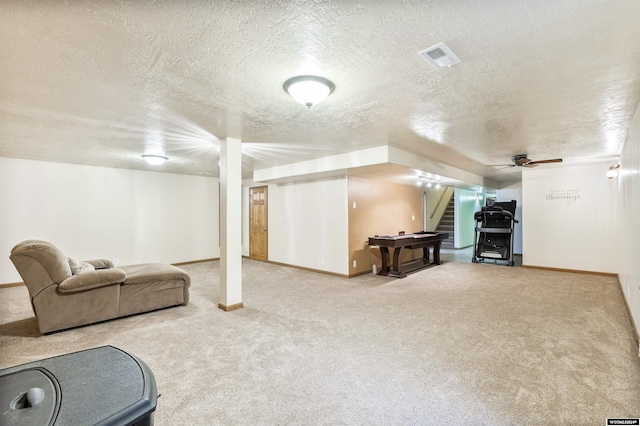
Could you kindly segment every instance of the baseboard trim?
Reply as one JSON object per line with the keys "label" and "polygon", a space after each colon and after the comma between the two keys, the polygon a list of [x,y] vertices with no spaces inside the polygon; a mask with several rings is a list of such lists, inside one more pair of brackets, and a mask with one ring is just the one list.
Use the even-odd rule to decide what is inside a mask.
{"label": "baseboard trim", "polygon": [[612,277],[617,278],[619,274],[615,273],[609,273],[592,271],[578,270],[561,268],[547,267],[528,265],[522,265],[522,268],[529,269],[543,270],[561,272],[565,272],[583,274],[602,276]]}
{"label": "baseboard trim", "polygon": [[[266,263],[270,263],[276,265],[294,268],[297,269],[324,274],[338,277],[347,278],[368,273],[368,272],[359,273],[351,275],[342,274],[326,271],[298,266],[284,263],[276,262],[267,260]],[[203,259],[183,262],[173,263],[171,264],[175,266],[180,266],[220,260],[219,256],[218,258]],[[14,283],[0,284],[0,289],[4,288],[15,287],[25,284],[21,282]],[[250,257],[242,255],[243,258],[250,259]],[[220,307],[221,309],[225,310],[224,308]],[[241,305],[239,308],[234,309],[238,309],[242,307]]]}
{"label": "baseboard trim", "polygon": [[218,308],[226,312],[228,312],[236,310],[243,308],[243,303],[241,302],[239,303],[227,306],[221,303],[218,304]]}
{"label": "baseboard trim", "polygon": [[294,265],[278,262],[267,260],[266,263],[293,268],[301,270],[329,275],[344,278],[349,278],[350,276],[345,274],[341,274],[327,271],[310,268]]}
{"label": "baseboard trim", "polygon": [[0,289],[4,288],[8,288],[13,287],[23,286],[25,284],[22,282],[14,282],[16,283],[12,283],[0,284]]}
{"label": "baseboard trim", "polygon": [[620,292],[620,294],[624,302],[631,325],[634,332],[634,335],[636,346],[640,347],[640,334],[637,329],[631,313],[632,312],[629,305],[623,289],[618,274],[617,279],[618,285]]}
{"label": "baseboard trim", "polygon": [[364,275],[371,274],[372,274],[372,271],[370,270],[366,270],[368,271],[364,271],[353,273],[348,275],[347,278],[350,278]]}
{"label": "baseboard trim", "polygon": [[178,266],[193,264],[207,262],[212,261],[219,260],[219,258],[207,258],[209,259],[204,259],[189,261],[184,262],[174,263],[171,265]]}

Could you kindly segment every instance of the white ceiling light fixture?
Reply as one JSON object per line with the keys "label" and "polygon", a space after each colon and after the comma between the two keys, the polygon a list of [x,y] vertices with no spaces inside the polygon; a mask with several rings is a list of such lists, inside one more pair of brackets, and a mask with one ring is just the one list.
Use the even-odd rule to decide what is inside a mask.
{"label": "white ceiling light fixture", "polygon": [[454,65],[461,63],[460,59],[459,59],[445,43],[441,43],[419,52],[420,55],[437,69],[440,70],[445,68],[449,68]]}
{"label": "white ceiling light fixture", "polygon": [[334,91],[335,85],[329,80],[323,77],[308,75],[289,78],[284,84],[283,87],[286,92],[293,97],[293,99],[309,108],[321,102],[330,94]]}
{"label": "white ceiling light fixture", "polygon": [[141,156],[148,164],[153,165],[161,165],[167,161],[168,157],[160,155],[145,154]]}

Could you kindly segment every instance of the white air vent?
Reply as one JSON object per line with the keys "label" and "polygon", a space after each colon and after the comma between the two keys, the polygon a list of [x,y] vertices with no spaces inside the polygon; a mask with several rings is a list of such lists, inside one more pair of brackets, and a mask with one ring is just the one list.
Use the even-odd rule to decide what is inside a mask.
{"label": "white air vent", "polygon": [[457,56],[444,43],[440,43],[425,50],[420,52],[419,54],[430,63],[437,69],[448,68],[461,62]]}

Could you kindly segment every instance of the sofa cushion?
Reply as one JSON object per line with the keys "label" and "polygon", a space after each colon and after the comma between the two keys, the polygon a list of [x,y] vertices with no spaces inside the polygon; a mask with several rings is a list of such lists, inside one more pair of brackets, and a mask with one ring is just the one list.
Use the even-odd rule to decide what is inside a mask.
{"label": "sofa cushion", "polygon": [[67,258],[71,271],[72,275],[74,275],[78,273],[82,267],[82,266],[81,262],[71,258]]}
{"label": "sofa cushion", "polygon": [[[11,252],[11,256],[23,256],[31,259],[40,264],[53,283],[58,284],[72,275],[70,266],[67,258],[62,251],[52,244],[48,242],[40,240],[27,240],[20,243],[13,248]],[[22,276],[25,281],[30,278]]]}
{"label": "sofa cushion", "polygon": [[68,258],[68,260],[72,274],[73,275],[77,275],[78,273],[92,271],[96,269],[93,265],[87,262],[79,261],[76,260],[71,258]]}
{"label": "sofa cushion", "polygon": [[182,279],[185,283],[190,283],[190,277],[185,271],[172,265],[160,263],[148,263],[146,264],[126,265],[121,267],[126,273],[126,280],[124,281],[124,285],[131,285],[151,282],[154,281],[163,281],[175,279]]}
{"label": "sofa cushion", "polygon": [[81,273],[84,273],[92,271],[95,271],[96,269],[94,266],[86,262],[81,262],[81,267],[79,271],[75,274],[72,275],[76,275]]}

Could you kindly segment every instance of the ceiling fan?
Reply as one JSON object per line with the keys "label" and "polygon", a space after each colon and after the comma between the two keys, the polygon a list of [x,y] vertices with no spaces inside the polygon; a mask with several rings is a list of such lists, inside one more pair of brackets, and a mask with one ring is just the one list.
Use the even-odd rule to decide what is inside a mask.
{"label": "ceiling fan", "polygon": [[561,158],[544,160],[534,161],[527,158],[527,154],[515,154],[511,158],[513,164],[507,164],[495,165],[493,166],[518,167],[535,167],[541,164],[554,163],[559,163],[563,161]]}

